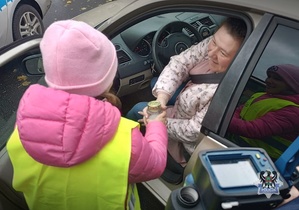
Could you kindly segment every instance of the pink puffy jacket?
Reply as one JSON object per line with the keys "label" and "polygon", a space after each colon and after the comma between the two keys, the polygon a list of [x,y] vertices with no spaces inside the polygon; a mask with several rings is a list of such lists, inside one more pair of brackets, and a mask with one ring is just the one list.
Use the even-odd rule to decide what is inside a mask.
{"label": "pink puffy jacket", "polygon": [[[117,108],[113,106],[108,102],[101,101],[87,96],[72,94],[59,90],[49,88],[39,85],[31,85],[25,93],[20,102],[17,117],[17,124],[21,141],[29,155],[39,162],[47,165],[51,165],[61,167],[68,167],[77,164],[86,160],[101,150],[105,144],[111,140],[117,130],[121,115]],[[138,127],[132,129],[132,144],[131,157],[129,171],[129,183],[136,183],[157,178],[163,173],[166,164],[167,146],[167,131],[165,125],[159,121],[151,121],[146,128],[146,134],[143,136]]]}

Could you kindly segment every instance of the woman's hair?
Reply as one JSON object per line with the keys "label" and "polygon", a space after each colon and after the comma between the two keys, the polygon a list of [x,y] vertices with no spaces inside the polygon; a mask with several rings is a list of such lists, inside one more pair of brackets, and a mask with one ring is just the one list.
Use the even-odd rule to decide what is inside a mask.
{"label": "woman's hair", "polygon": [[238,18],[229,17],[223,22],[222,23],[219,28],[223,26],[227,29],[228,33],[233,37],[241,41],[242,43],[245,38],[247,32],[247,28],[246,24],[243,20]]}
{"label": "woman's hair", "polygon": [[121,100],[115,95],[115,94],[111,89],[109,92],[105,92],[99,96],[94,98],[97,98],[95,99],[103,100],[103,99],[109,102],[114,106],[117,107],[121,112],[122,106]]}

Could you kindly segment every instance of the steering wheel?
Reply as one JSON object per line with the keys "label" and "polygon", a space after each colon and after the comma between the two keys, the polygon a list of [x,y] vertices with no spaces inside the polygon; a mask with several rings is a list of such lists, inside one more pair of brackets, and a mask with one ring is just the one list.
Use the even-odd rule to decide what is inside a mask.
{"label": "steering wheel", "polygon": [[[153,58],[155,66],[155,70],[160,74],[169,61],[171,56],[179,54],[196,43],[199,43],[202,39],[199,33],[193,26],[188,23],[181,21],[176,21],[167,24],[159,29],[156,33],[153,39],[152,49],[153,51]],[[190,30],[193,36],[187,35]]]}

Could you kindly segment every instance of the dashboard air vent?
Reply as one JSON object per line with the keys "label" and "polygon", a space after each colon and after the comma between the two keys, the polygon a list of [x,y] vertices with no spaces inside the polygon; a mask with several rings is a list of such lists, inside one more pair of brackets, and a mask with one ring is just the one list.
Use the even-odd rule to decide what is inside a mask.
{"label": "dashboard air vent", "polygon": [[200,18],[199,22],[204,25],[209,26],[210,26],[214,25],[213,21],[208,17],[205,18],[201,19]]}
{"label": "dashboard air vent", "polygon": [[121,64],[127,62],[131,60],[129,56],[122,50],[118,51],[117,50],[117,55],[119,64]]}
{"label": "dashboard air vent", "polygon": [[190,36],[193,34],[190,29],[186,28],[183,29],[188,33],[189,37]]}
{"label": "dashboard air vent", "polygon": [[197,21],[190,24],[196,29],[198,29],[198,28],[200,24],[197,22]]}

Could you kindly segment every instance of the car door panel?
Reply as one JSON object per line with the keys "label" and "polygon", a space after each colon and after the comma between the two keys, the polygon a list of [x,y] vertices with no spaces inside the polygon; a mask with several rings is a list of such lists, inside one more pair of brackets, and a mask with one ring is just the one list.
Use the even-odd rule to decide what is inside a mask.
{"label": "car door panel", "polygon": [[228,71],[215,94],[208,111],[203,122],[202,133],[227,146],[231,147],[238,146],[230,141],[226,135],[231,118],[237,105],[242,104],[254,93],[264,91],[265,89],[264,81],[266,77],[266,69],[273,65],[289,63],[299,66],[299,62],[297,58],[299,50],[299,45],[295,38],[299,35],[299,26],[298,22],[267,14],[262,19],[257,27],[248,39]]}

